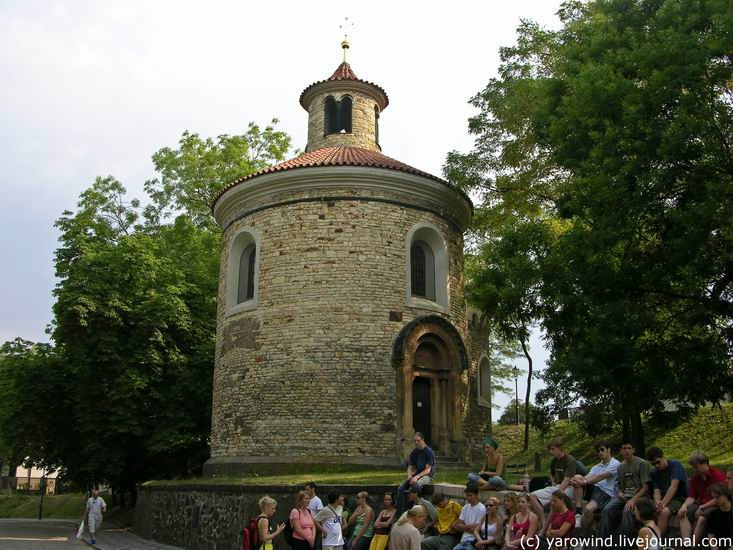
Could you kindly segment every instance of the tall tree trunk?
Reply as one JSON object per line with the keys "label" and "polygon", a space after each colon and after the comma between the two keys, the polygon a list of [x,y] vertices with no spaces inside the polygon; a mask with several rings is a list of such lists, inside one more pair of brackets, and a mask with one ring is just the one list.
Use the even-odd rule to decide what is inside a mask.
{"label": "tall tree trunk", "polygon": [[624,399],[622,403],[622,409],[621,413],[622,417],[622,430],[623,432],[622,443],[629,442],[631,441],[630,411],[628,400]]}
{"label": "tall tree trunk", "polygon": [[524,446],[523,450],[527,450],[529,446],[530,409],[531,380],[532,376],[533,366],[532,358],[529,354],[524,337],[520,337],[520,342],[525,356],[528,362],[528,369],[527,384],[525,400],[525,419],[524,442]]}
{"label": "tall tree trunk", "polygon": [[637,407],[632,407],[631,412],[631,433],[634,447],[635,447],[637,456],[643,457],[646,451],[645,444],[641,413]]}

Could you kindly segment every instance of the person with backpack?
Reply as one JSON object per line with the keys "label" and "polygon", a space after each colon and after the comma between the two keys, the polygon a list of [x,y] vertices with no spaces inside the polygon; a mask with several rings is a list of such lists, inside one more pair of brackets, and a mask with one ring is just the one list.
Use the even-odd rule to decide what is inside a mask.
{"label": "person with backpack", "polygon": [[313,518],[308,507],[310,498],[305,491],[300,491],[297,496],[296,503],[289,516],[289,522],[291,529],[286,531],[286,539],[291,538],[288,541],[293,550],[309,550],[315,547],[315,528]]}
{"label": "person with backpack", "polygon": [[328,505],[320,509],[314,518],[316,527],[322,534],[322,550],[342,550],[344,543],[342,528],[342,521],[343,509],[340,504],[341,500],[341,496],[339,492],[335,490],[330,490],[327,495]]}
{"label": "person with backpack", "polygon": [[[251,521],[249,526],[245,531],[245,535],[243,538],[243,550],[273,550],[273,540],[285,530],[285,523],[281,523],[273,530],[269,520],[275,513],[277,509],[277,502],[268,496],[264,496],[259,499],[260,514],[256,519]],[[251,528],[254,521],[254,530]]]}

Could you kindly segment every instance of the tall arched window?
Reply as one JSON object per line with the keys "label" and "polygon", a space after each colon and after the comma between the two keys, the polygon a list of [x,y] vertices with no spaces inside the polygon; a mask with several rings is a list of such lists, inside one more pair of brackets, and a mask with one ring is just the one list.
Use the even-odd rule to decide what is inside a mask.
{"label": "tall arched window", "polygon": [[243,227],[231,237],[227,264],[225,304],[226,308],[226,315],[230,315],[244,311],[254,310],[257,306],[258,292],[258,275],[260,256],[260,238],[258,232],[253,227]]}
{"label": "tall arched window", "polygon": [[255,270],[256,248],[253,242],[245,248],[241,255],[239,265],[238,289],[237,304],[241,303],[254,298],[254,280]]}
{"label": "tall arched window", "polygon": [[429,244],[423,241],[416,241],[411,248],[411,271],[412,293],[415,296],[419,296],[435,301],[435,264],[433,252]]}
{"label": "tall arched window", "polygon": [[441,231],[436,225],[429,223],[417,223],[409,230],[406,236],[406,294],[408,307],[414,307],[444,312],[449,312],[449,262],[448,251]]}
{"label": "tall arched window", "polygon": [[324,127],[326,134],[334,133],[338,133],[338,111],[339,111],[337,103],[333,96],[328,96],[325,100],[325,116]]}

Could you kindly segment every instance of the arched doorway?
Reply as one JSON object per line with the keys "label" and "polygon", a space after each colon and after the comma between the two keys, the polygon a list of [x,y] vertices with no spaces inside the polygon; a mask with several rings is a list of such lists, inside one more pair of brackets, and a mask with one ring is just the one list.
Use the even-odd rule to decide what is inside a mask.
{"label": "arched doorway", "polygon": [[398,368],[398,400],[400,407],[400,438],[402,442],[400,453],[404,456],[411,447],[411,437],[416,430],[422,432],[431,447],[450,456],[457,456],[461,454],[463,440],[462,423],[462,411],[463,397],[461,373],[467,366],[467,357],[460,335],[450,323],[441,317],[429,316],[414,320],[404,327],[397,339],[393,352],[393,362]]}

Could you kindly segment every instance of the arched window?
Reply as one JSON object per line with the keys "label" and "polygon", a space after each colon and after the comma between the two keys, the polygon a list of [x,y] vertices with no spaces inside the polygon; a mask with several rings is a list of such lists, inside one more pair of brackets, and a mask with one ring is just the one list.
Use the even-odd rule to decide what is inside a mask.
{"label": "arched window", "polygon": [[407,306],[444,312],[449,312],[449,268],[448,253],[444,239],[438,227],[429,223],[418,223],[410,229],[406,237],[407,271]]}
{"label": "arched window", "polygon": [[339,127],[338,131],[342,133],[352,133],[352,100],[350,96],[346,96],[341,99],[339,109]]}
{"label": "arched window", "polygon": [[253,243],[247,246],[241,254],[239,266],[238,290],[237,303],[241,303],[254,298],[254,280],[255,270],[256,248]]}
{"label": "arched window", "polygon": [[260,255],[260,243],[258,233],[252,227],[245,227],[236,232],[231,239],[227,263],[225,304],[226,308],[225,314],[229,315],[257,308],[259,259]]}
{"label": "arched window", "polygon": [[350,96],[343,96],[340,101],[336,101],[333,96],[329,96],[325,99],[324,108],[324,134],[343,133],[352,133],[352,113],[353,101]]}
{"label": "arched window", "polygon": [[491,407],[491,376],[489,359],[484,355],[480,360],[477,373],[478,399],[479,406],[480,405]]}
{"label": "arched window", "polygon": [[338,104],[332,96],[328,96],[325,101],[325,134],[338,133]]}
{"label": "arched window", "polygon": [[416,241],[411,248],[411,269],[412,295],[423,297],[433,301],[435,300],[435,262],[433,252],[429,244],[423,241]]}

